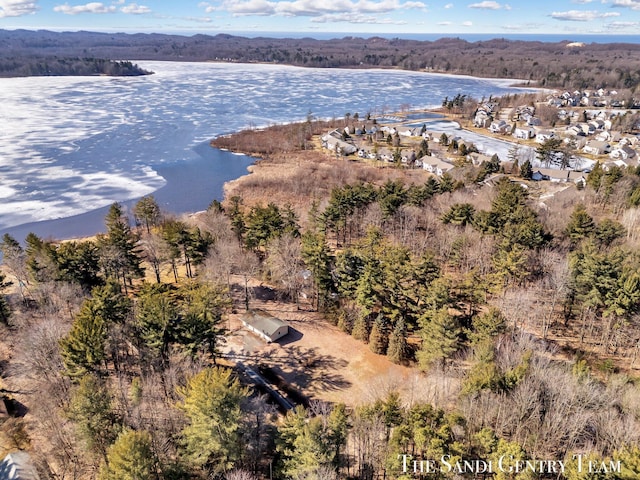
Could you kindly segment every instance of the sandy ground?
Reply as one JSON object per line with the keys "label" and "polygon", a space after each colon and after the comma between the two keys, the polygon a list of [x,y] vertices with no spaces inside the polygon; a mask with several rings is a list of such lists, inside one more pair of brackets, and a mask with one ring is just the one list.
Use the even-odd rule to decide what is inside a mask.
{"label": "sandy ground", "polygon": [[415,370],[389,362],[386,357],[372,353],[366,345],[341,331],[326,321],[321,314],[311,311],[308,305],[302,305],[299,311],[295,305],[270,299],[257,299],[251,301],[251,308],[260,308],[289,323],[290,333],[276,342],[269,344],[243,328],[240,320],[243,310],[231,315],[227,326],[230,330],[227,344],[222,348],[226,356],[251,367],[256,367],[261,364],[270,367],[302,393],[314,399],[332,402],[342,402],[351,406],[374,400],[394,389],[400,390],[415,381],[416,374]]}

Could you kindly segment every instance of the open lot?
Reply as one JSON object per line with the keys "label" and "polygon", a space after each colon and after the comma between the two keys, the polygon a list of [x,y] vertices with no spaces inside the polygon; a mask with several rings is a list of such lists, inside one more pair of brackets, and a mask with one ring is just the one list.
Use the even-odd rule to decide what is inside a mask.
{"label": "open lot", "polygon": [[[442,397],[442,378],[428,378],[411,368],[393,364],[383,356],[372,353],[367,345],[354,339],[326,321],[320,313],[308,310],[298,310],[295,305],[262,295],[251,302],[251,308],[260,308],[289,323],[290,333],[276,342],[269,344],[243,328],[240,318],[244,310],[230,315],[228,342],[222,349],[228,358],[256,368],[260,365],[269,367],[292,387],[313,400],[344,403],[350,407],[373,401],[393,390],[403,392],[407,401],[411,401],[408,396],[434,401]],[[448,378],[445,386],[448,391],[454,383]],[[261,291],[269,290],[258,286]]]}

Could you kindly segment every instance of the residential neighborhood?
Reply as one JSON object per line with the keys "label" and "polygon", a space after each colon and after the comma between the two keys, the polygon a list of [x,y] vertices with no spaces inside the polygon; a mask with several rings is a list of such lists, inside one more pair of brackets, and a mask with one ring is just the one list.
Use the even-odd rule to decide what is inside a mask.
{"label": "residential neighborhood", "polygon": [[[434,129],[430,128],[431,119],[420,122],[399,114],[378,119],[367,117],[367,121],[348,123],[344,128],[327,132],[322,138],[322,146],[337,155],[400,165],[409,168],[421,168],[437,176],[449,173],[458,166],[470,165],[479,166],[489,161],[496,153],[502,166],[529,161],[533,168],[532,180],[581,183],[594,164],[599,163],[605,170],[638,166],[640,150],[640,116],[637,112],[640,102],[622,98],[617,91],[600,88],[592,90],[547,92],[526,103],[506,104],[493,100],[477,102],[473,107],[465,106],[465,111],[472,114],[449,112],[445,117],[453,127],[444,130],[440,120]],[[502,148],[499,153],[490,147],[500,142]]]}

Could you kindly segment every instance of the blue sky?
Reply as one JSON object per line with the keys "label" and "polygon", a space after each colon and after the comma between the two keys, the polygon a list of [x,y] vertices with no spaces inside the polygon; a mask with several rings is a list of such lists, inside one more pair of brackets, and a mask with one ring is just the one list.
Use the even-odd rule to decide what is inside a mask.
{"label": "blue sky", "polygon": [[206,33],[259,31],[268,32],[340,32],[347,34],[376,33],[433,33],[440,34],[468,33],[593,34],[640,34],[640,0],[519,0],[503,1],[485,0],[449,1],[409,0],[106,0],[99,1],[73,0],[0,0],[0,28],[26,28],[31,29],[117,31],[128,32]]}

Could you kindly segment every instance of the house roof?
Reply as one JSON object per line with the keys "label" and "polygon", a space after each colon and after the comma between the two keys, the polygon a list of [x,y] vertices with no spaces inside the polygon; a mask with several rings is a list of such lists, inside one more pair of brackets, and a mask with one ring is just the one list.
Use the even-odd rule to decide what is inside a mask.
{"label": "house roof", "polygon": [[455,166],[447,162],[434,156],[424,156],[419,159],[423,165],[430,165],[437,168],[441,168],[443,171],[453,169]]}
{"label": "house roof", "polygon": [[591,140],[587,142],[587,146],[589,147],[603,149],[611,146],[610,145],[609,142],[603,141]]}
{"label": "house roof", "polygon": [[555,169],[541,168],[537,170],[543,175],[549,176],[550,178],[557,179],[564,181],[574,181],[585,175],[583,172],[574,171],[570,170],[561,170]]}
{"label": "house roof", "polygon": [[23,451],[19,451],[8,454],[0,464],[0,480],[39,480],[39,476],[34,466],[28,453]]}
{"label": "house roof", "polygon": [[243,314],[241,318],[242,322],[252,327],[257,331],[261,332],[271,338],[277,331],[279,329],[284,326],[289,327],[286,322],[271,315],[269,313],[262,310],[251,310]]}

